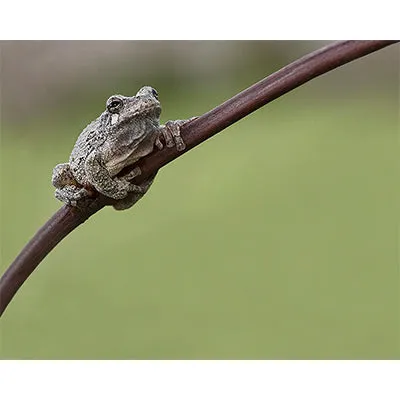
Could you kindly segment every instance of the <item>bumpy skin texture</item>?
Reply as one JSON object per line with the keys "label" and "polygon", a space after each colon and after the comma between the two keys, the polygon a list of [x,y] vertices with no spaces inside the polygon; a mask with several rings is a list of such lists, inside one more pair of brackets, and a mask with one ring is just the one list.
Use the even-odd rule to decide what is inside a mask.
{"label": "bumpy skin texture", "polygon": [[154,180],[155,175],[140,185],[135,185],[129,181],[140,174],[140,169],[136,168],[126,176],[116,177],[119,172],[125,167],[133,164],[143,157],[152,152],[155,146],[161,150],[163,146],[160,140],[160,135],[164,136],[167,147],[177,146],[177,150],[183,150],[185,145],[180,135],[180,126],[189,120],[168,121],[165,126],[160,126],[161,107],[156,90],[146,85],[134,97],[127,97],[119,95],[112,96],[107,100],[106,109],[99,117],[85,128],[78,138],[70,156],[69,163],[59,164],[53,169],[52,182],[56,189],[55,194],[56,198],[71,206],[77,206],[84,205],[86,200],[93,194],[92,188],[106,196],[116,200],[113,207],[118,210],[127,209],[137,202],[146,192]]}

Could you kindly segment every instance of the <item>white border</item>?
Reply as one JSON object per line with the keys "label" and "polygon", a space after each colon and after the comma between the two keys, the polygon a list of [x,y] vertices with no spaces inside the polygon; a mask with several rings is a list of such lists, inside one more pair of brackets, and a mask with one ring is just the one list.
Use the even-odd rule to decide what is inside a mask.
{"label": "white border", "polygon": [[0,39],[116,39],[249,39],[288,40],[299,39],[303,40],[318,39],[330,40],[351,39],[399,39],[400,33],[396,3],[394,0],[381,0],[377,2],[338,0],[327,2],[287,0],[283,1],[254,0],[234,2],[225,0],[205,0],[192,2],[152,0],[151,2],[140,0],[133,1],[127,0],[110,1],[94,0],[85,1],[71,0],[67,2],[33,1],[20,0],[16,2],[3,2],[0,29]]}
{"label": "white border", "polygon": [[400,396],[398,381],[400,374],[400,363],[396,361],[207,361],[55,361],[2,361],[0,365],[1,387],[1,396],[5,399],[31,399],[37,397],[41,399],[136,399],[183,399],[187,400],[204,399],[302,399],[374,399],[397,400]]}

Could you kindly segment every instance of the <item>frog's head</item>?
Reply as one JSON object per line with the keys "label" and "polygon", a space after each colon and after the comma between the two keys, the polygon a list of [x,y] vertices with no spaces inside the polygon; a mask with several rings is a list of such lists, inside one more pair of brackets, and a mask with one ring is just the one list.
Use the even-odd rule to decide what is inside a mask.
{"label": "frog's head", "polygon": [[119,126],[128,124],[128,125],[136,119],[140,120],[147,119],[158,125],[161,112],[161,106],[158,97],[158,93],[153,87],[145,86],[139,90],[135,96],[131,97],[127,97],[120,95],[113,95],[107,100],[106,107],[106,113],[109,114],[110,120],[110,124],[113,129]]}

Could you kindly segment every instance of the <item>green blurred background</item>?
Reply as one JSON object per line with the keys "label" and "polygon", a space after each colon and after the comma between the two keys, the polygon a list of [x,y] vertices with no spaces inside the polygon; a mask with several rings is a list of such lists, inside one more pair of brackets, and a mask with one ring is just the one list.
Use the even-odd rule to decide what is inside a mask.
{"label": "green blurred background", "polygon": [[[398,204],[399,46],[392,46],[312,81],[242,120],[161,170],[149,194],[129,211],[102,210],[60,243],[21,288],[1,319],[1,359],[393,359],[400,357],[399,334]],[[1,140],[1,269],[2,273],[38,228],[62,205],[54,198],[50,178],[53,165],[67,161],[75,140],[83,128],[103,111],[106,98],[115,93],[132,95],[146,83],[158,89],[163,107],[162,120],[181,119],[204,113],[265,76],[326,42],[294,42],[1,42],[2,115]]]}

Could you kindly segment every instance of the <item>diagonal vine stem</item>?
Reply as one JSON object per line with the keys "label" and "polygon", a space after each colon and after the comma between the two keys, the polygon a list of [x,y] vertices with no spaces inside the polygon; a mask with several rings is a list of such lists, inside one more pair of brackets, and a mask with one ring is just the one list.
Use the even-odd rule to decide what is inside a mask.
{"label": "diagonal vine stem", "polygon": [[[247,115],[277,98],[316,77],[354,60],[398,42],[399,41],[343,41],[333,43],[307,55],[288,65],[236,95],[222,104],[185,125],[181,129],[181,134],[186,144],[186,152]],[[15,294],[38,265],[57,244],[77,227],[84,222],[92,215],[110,203],[110,199],[98,194],[84,210],[67,206],[62,207],[41,227],[16,258],[0,279],[0,314],[1,316]],[[161,151],[156,151],[135,164],[141,167],[142,174],[133,181],[139,184],[152,175],[162,167],[184,153],[172,148],[165,148]],[[130,167],[123,170],[123,175],[134,167]]]}

